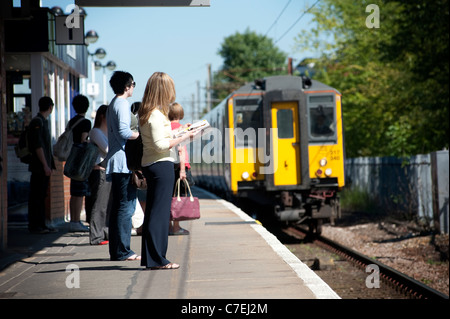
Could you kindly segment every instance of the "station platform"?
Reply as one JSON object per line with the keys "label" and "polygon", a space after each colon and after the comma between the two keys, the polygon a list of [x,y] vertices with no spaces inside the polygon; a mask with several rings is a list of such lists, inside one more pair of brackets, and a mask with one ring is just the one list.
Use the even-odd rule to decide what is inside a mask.
{"label": "station platform", "polygon": [[[9,250],[0,256],[0,299],[98,299],[305,299],[339,299],[338,295],[321,279],[261,225],[232,204],[197,187],[193,187],[193,194],[200,199],[201,219],[181,222],[182,227],[190,231],[190,235],[170,236],[167,257],[170,261],[180,264],[180,268],[175,270],[148,270],[140,266],[140,261],[109,261],[108,246],[90,246],[87,233],[69,233],[66,224],[59,227],[58,232],[42,235],[30,234],[25,226],[14,226],[9,229]],[[139,255],[141,248],[141,236],[131,236],[131,248]]]}

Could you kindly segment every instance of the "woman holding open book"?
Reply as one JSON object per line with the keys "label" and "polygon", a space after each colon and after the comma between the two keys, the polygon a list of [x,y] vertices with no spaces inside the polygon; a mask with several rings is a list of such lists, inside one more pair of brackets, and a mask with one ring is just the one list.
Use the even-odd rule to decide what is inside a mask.
{"label": "woman holding open book", "polygon": [[170,120],[168,119],[169,105],[175,101],[176,94],[173,79],[164,72],[155,72],[148,80],[139,112],[139,122],[143,145],[143,152],[142,163],[143,173],[147,180],[147,202],[142,233],[142,253],[141,265],[151,269],[176,269],[180,266],[167,260],[166,255],[168,243],[170,215],[170,209],[173,190],[174,172],[173,153],[176,145],[194,136],[197,132],[191,131],[173,140]]}

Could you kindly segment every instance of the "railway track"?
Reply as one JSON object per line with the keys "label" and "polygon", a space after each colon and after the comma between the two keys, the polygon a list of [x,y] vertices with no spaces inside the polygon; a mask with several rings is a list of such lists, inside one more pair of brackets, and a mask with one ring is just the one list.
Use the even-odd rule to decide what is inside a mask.
{"label": "railway track", "polygon": [[[400,291],[407,296],[412,299],[448,300],[448,296],[396,270],[360,253],[322,236],[317,236],[310,239],[313,243],[349,261],[353,264],[365,271],[369,265],[375,275],[379,276],[380,279],[398,291]],[[301,238],[307,238],[308,232],[300,227],[289,227],[286,231]],[[379,275],[374,273],[379,271]]]}

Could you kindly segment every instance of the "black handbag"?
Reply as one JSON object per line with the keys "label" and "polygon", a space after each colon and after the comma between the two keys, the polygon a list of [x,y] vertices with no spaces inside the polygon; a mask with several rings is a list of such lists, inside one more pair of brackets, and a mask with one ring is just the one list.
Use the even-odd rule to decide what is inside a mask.
{"label": "black handbag", "polygon": [[89,176],[95,164],[99,151],[98,147],[93,143],[86,143],[73,144],[71,150],[64,167],[64,175],[74,180],[81,181],[85,181]]}
{"label": "black handbag", "polygon": [[125,146],[125,151],[128,169],[132,171],[141,170],[142,170],[141,161],[142,161],[143,151],[143,145],[141,135],[139,135],[137,139],[131,140],[127,140]]}
{"label": "black handbag", "polygon": [[142,190],[146,190],[147,188],[147,183],[146,179],[143,174],[142,171],[138,170],[134,170],[132,174],[131,181],[132,184],[138,189]]}

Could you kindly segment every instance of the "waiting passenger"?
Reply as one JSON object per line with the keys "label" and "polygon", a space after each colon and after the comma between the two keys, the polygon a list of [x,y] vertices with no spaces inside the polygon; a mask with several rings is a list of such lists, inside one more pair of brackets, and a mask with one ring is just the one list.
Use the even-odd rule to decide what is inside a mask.
{"label": "waiting passenger", "polygon": [[108,227],[109,207],[111,188],[111,182],[106,180],[106,163],[105,159],[108,152],[107,124],[106,117],[107,105],[101,105],[97,110],[93,128],[89,134],[90,141],[98,147],[99,153],[92,171],[89,177],[89,183],[91,195],[86,197],[85,202],[86,211],[90,216],[90,245],[103,245],[108,244]]}
{"label": "waiting passenger", "polygon": [[[70,182],[70,216],[69,231],[74,232],[89,232],[89,228],[81,222],[80,217],[83,205],[83,197],[90,196],[90,192],[88,180],[82,181],[71,179]],[[74,128],[72,129],[73,135],[73,143],[76,144],[87,142],[90,130],[91,130],[91,121],[85,118],[85,115],[89,107],[89,101],[87,97],[83,95],[78,95],[73,98],[72,105],[77,114],[68,122],[68,126]],[[89,222],[90,216],[86,214],[86,221]]]}
{"label": "waiting passenger", "polygon": [[30,183],[30,189],[28,205],[28,228],[31,233],[45,234],[56,230],[46,225],[46,218],[45,203],[48,196],[49,181],[51,175],[56,169],[51,149],[51,141],[47,118],[52,113],[54,105],[53,100],[49,97],[40,97],[38,104],[39,106],[39,112],[31,121],[29,125],[29,130],[27,136],[29,149],[32,154],[31,161],[29,165],[29,171],[31,172]]}
{"label": "waiting passenger", "polygon": [[[178,154],[175,159],[174,170],[175,168],[175,178],[174,185],[179,178],[182,180],[186,180],[190,186],[194,185],[194,181],[191,174],[190,170],[189,155],[186,146],[176,146]],[[181,127],[180,120],[184,119],[184,111],[181,105],[177,102],[170,104],[170,107],[168,116],[171,123],[171,129],[175,130]],[[172,221],[169,230],[169,235],[189,235],[189,231],[180,227],[179,221]],[[183,186],[180,191],[185,189]]]}
{"label": "waiting passenger", "polygon": [[[131,235],[142,235],[142,227],[146,202],[146,190],[137,188],[137,197],[135,209],[134,213],[132,217],[132,230]],[[138,122],[137,113],[141,105],[141,102],[134,102],[131,106],[131,116],[130,127],[133,132],[139,132],[139,127]]]}
{"label": "waiting passenger", "polygon": [[107,179],[112,181],[112,189],[111,196],[113,196],[110,214],[109,225],[109,251],[111,260],[139,260],[142,258],[131,250],[131,235],[132,223],[131,219],[134,212],[136,197],[136,189],[131,182],[131,172],[127,166],[126,155],[124,150],[125,144],[128,139],[137,139],[140,133],[131,131],[130,126],[130,105],[126,98],[131,97],[134,91],[135,83],[131,74],[127,72],[119,71],[115,71],[110,80],[110,84],[115,94],[116,94],[108,107],[107,114],[108,140],[108,150],[106,171]]}
{"label": "waiting passenger", "polygon": [[166,259],[168,240],[171,202],[173,193],[174,167],[172,152],[174,152],[173,147],[185,140],[194,136],[196,132],[190,132],[176,139],[172,139],[171,126],[168,117],[169,105],[175,101],[175,84],[170,76],[162,72],[155,72],[148,80],[139,112],[139,125],[143,143],[143,156],[142,161],[143,173],[147,180],[147,201],[142,232],[142,258],[141,265],[151,269],[176,269],[181,266]]}

